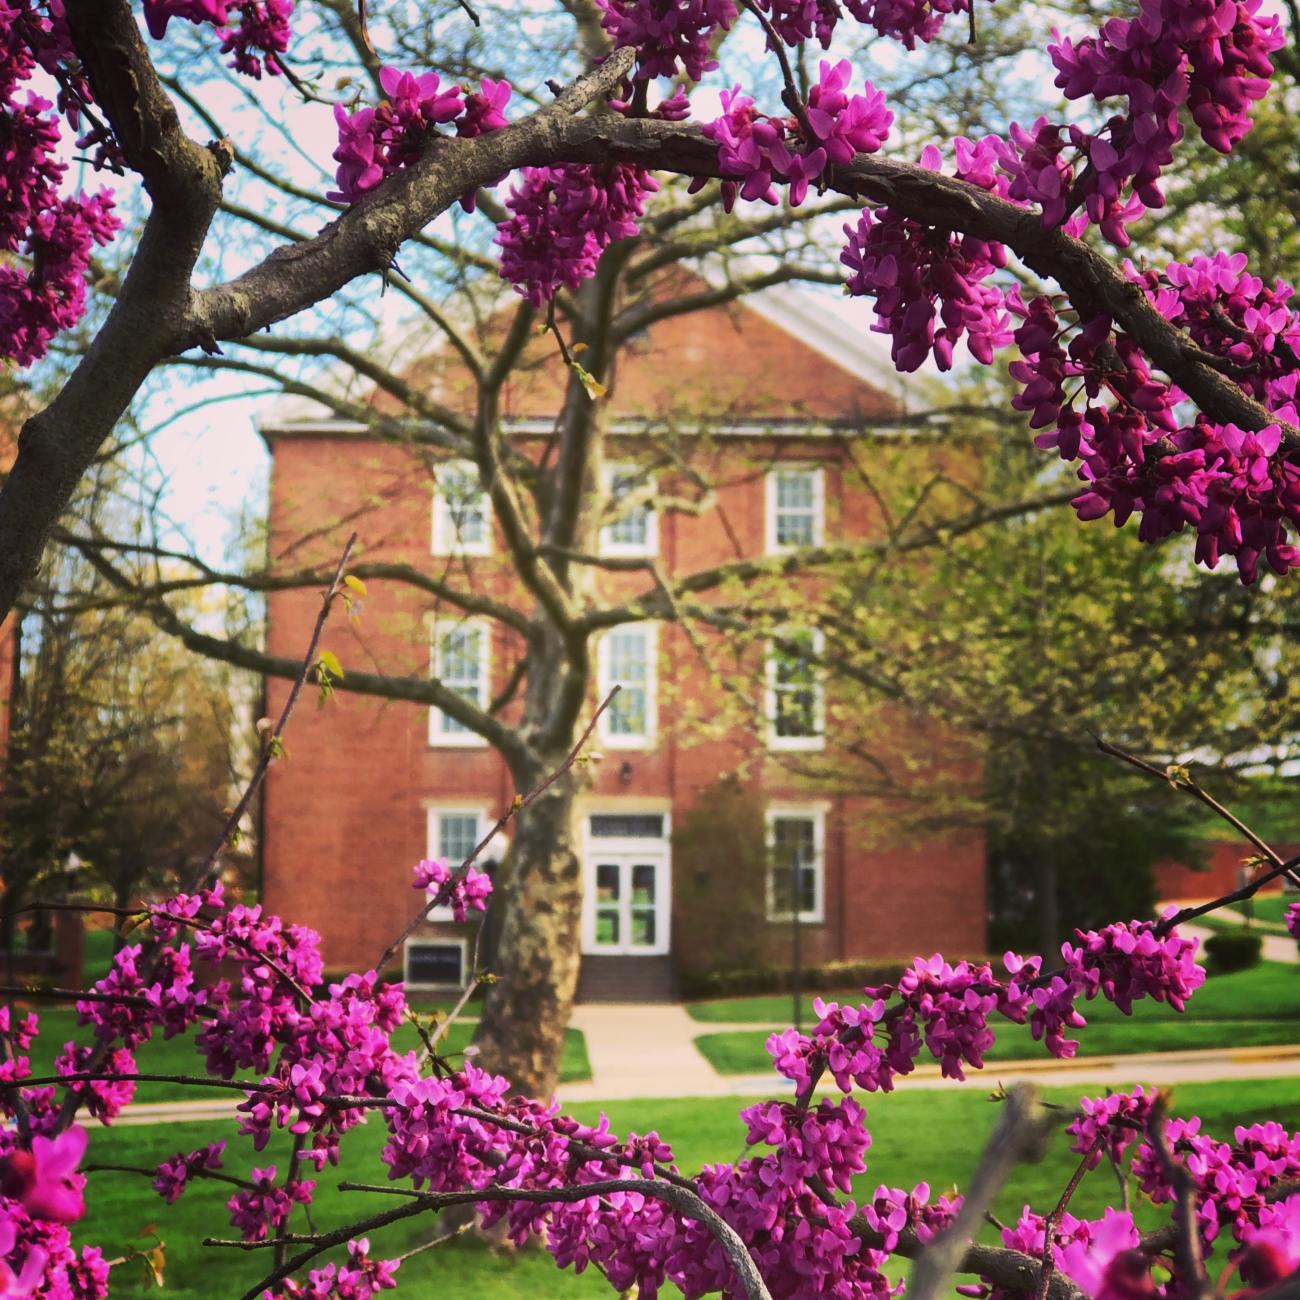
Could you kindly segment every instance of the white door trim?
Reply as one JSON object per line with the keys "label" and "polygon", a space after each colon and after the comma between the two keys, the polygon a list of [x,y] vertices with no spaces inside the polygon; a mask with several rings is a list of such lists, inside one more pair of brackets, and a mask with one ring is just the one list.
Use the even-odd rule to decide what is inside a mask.
{"label": "white door trim", "polygon": [[[662,836],[593,837],[591,833],[592,808],[585,808],[582,813],[582,868],[583,876],[582,951],[584,955],[643,956],[665,955],[671,951],[672,875],[670,839],[671,829],[670,814],[661,807],[652,808],[621,805],[617,808],[596,809],[596,814],[657,816],[662,818]],[[596,942],[596,895],[594,875],[598,857],[630,868],[633,859],[656,866],[655,893],[655,944],[647,946],[632,946],[625,941],[616,946],[598,946]],[[630,907],[629,890],[623,889],[621,900],[621,937],[625,936]]]}

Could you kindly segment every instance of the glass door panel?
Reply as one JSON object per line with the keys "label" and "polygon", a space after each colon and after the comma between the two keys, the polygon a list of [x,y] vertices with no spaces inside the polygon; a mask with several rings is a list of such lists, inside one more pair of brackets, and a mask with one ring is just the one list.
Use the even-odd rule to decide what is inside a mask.
{"label": "glass door panel", "polygon": [[624,930],[622,923],[623,900],[625,892],[622,887],[624,871],[623,864],[616,862],[598,863],[595,869],[595,942],[599,948],[619,948]]}
{"label": "glass door panel", "polygon": [[630,867],[631,887],[628,892],[630,920],[628,929],[630,944],[639,947],[653,947],[656,939],[657,865],[652,863],[631,863]]}

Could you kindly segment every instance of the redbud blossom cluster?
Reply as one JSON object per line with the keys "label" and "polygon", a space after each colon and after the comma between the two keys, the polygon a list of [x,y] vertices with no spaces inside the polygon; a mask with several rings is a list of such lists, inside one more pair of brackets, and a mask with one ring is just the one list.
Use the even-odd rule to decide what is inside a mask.
{"label": "redbud blossom cluster", "polygon": [[995,1016],[1023,1025],[1057,1057],[1071,1058],[1079,1045],[1065,1033],[1087,1025],[1075,1003],[1101,996],[1129,1014],[1134,1001],[1148,996],[1179,1009],[1204,979],[1204,971],[1194,963],[1196,942],[1171,931],[1164,935],[1154,922],[1138,921],[1089,932],[1075,931],[1076,943],[1062,945],[1062,969],[1043,974],[1040,957],[1023,958],[1008,952],[1003,959],[1008,978],[997,979],[989,963],[951,965],[939,956],[916,960],[896,984],[865,989],[867,1000],[857,1006],[814,1001],[819,1022],[810,1036],[791,1029],[771,1036],[766,1046],[778,1073],[793,1081],[802,1095],[825,1070],[846,1094],[854,1088],[890,1091],[897,1076],[910,1074],[924,1049],[939,1063],[944,1076],[964,1080],[966,1067],[980,1068],[995,1036],[988,1022]]}
{"label": "redbud blossom cluster", "polygon": [[533,306],[542,307],[562,288],[573,290],[593,275],[603,251],[614,241],[636,235],[647,200],[660,186],[646,170],[628,164],[572,164],[524,169],[505,201],[511,216],[498,227],[495,241],[500,249],[500,272]]}
{"label": "redbud blossom cluster", "polygon": [[[888,1257],[903,1235],[923,1243],[952,1222],[961,1199],[879,1185],[869,1197],[857,1192],[871,1145],[865,1109],[854,1097],[760,1101],[742,1111],[747,1153],[684,1180],[669,1145],[655,1132],[616,1137],[604,1116],[587,1126],[561,1114],[557,1104],[511,1095],[507,1081],[468,1064],[457,1072],[392,1046],[406,1008],[401,990],[370,972],[325,984],[317,936],[246,905],[231,903],[215,888],[152,907],[142,929],[148,943],[126,947],[78,1011],[99,1046],[68,1044],[63,1056],[69,1073],[98,1072],[99,1080],[66,1084],[92,1119],[110,1124],[130,1094],[131,1052],[155,1033],[191,1031],[213,1074],[247,1081],[239,1130],[258,1152],[278,1129],[296,1137],[294,1159],[228,1176],[229,1144],[220,1141],[164,1160],[153,1175],[155,1190],[171,1204],[197,1179],[215,1176],[240,1184],[226,1202],[232,1226],[249,1244],[268,1240],[315,1199],[319,1170],[338,1159],[340,1136],[358,1123],[381,1123],[387,1135],[381,1158],[393,1182],[431,1191],[519,1190],[541,1200],[483,1200],[478,1213],[519,1243],[538,1238],[561,1267],[598,1268],[615,1288],[654,1296],[670,1283],[688,1297],[742,1295],[729,1257],[705,1224],[650,1193],[661,1177],[681,1181],[736,1232],[776,1298],[817,1294],[851,1300],[892,1295]],[[774,1044],[779,1069],[805,1090],[823,1068],[844,1088],[886,1089],[926,1048],[954,1078],[979,1065],[993,1038],[991,1018],[1027,1022],[1057,1056],[1073,1050],[1063,1032],[1085,1026],[1075,1000],[1103,997],[1125,1010],[1146,996],[1180,1009],[1204,977],[1191,960],[1196,944],[1162,925],[1137,921],[1080,933],[1062,948],[1063,968],[1044,975],[1040,958],[1006,955],[1003,980],[986,965],[918,960],[896,985],[868,989],[860,1007],[817,1005],[822,1020],[813,1036],[783,1035]],[[0,1129],[0,1278],[13,1294],[38,1278],[51,1295],[98,1298],[107,1293],[108,1265],[94,1248],[71,1251],[66,1225],[82,1213],[84,1128],[60,1131],[52,1088],[23,1086],[39,1021],[0,1011],[0,1031],[9,1042],[4,1113],[23,1105],[33,1136]],[[1300,1204],[1270,1205],[1267,1188],[1300,1174],[1300,1139],[1276,1125],[1241,1127],[1227,1144],[1202,1135],[1195,1121],[1169,1120],[1166,1141],[1193,1177],[1199,1225],[1207,1244],[1228,1224],[1246,1276],[1272,1276],[1290,1259]],[[1128,1159],[1144,1190],[1160,1204],[1174,1195],[1148,1136],[1155,1097],[1140,1091],[1084,1101],[1069,1134],[1089,1159]],[[1121,1280],[1146,1277],[1147,1260],[1136,1261],[1131,1219],[1113,1211],[1097,1222],[1061,1218],[1052,1243],[1058,1269],[1091,1297],[1111,1297]],[[279,1283],[271,1297],[371,1296],[394,1286],[397,1261],[372,1259],[366,1239],[356,1237],[345,1260]],[[468,912],[486,903],[488,878],[468,869],[459,880],[444,861],[418,865],[415,883]],[[1041,1255],[1046,1221],[1027,1209],[1006,1243]],[[584,1185],[630,1179],[646,1185],[576,1197]],[[195,986],[195,963],[212,971],[203,988]]]}
{"label": "redbud blossom cluster", "polygon": [[[74,60],[61,5],[50,5],[48,13],[26,1],[0,4],[0,141],[0,353],[24,366],[43,357],[53,336],[77,323],[85,309],[85,276],[95,247],[110,242],[120,225],[107,190],[94,195],[60,193],[68,165],[57,156],[61,145],[60,117],[76,132],[93,97],[83,77],[69,75],[57,106],[30,88],[35,77]],[[99,142],[88,133],[78,142],[90,147]]]}
{"label": "redbud blossom cluster", "polygon": [[857,153],[879,152],[893,122],[893,114],[885,106],[884,95],[867,82],[864,95],[846,93],[853,69],[846,59],[835,65],[821,61],[818,81],[812,86],[800,117],[769,117],[758,112],[752,99],[742,94],[738,86],[722,94],[723,116],[702,127],[705,135],[718,142],[724,208],[729,211],[737,198],[778,204],[774,180],[788,186],[788,202],[797,206],[804,201],[810,184],[815,183],[829,164],[845,164]]}
{"label": "redbud blossom cluster", "polygon": [[[196,24],[213,26],[221,32],[221,53],[234,55],[229,65],[240,73],[259,79],[263,71],[276,76],[284,70],[282,57],[289,48],[294,0],[143,0],[146,22],[151,36],[156,40],[162,39],[172,18],[179,18]],[[238,19],[232,25],[232,15]]]}
{"label": "redbud blossom cluster", "polygon": [[386,66],[380,70],[380,83],[386,97],[377,107],[361,107],[351,112],[339,103],[333,108],[340,141],[334,152],[337,189],[326,194],[327,199],[352,204],[391,175],[415,162],[436,136],[438,127],[455,122],[460,137],[470,137],[505,126],[504,110],[512,92],[508,82],[484,78],[479,91],[469,92],[457,85],[443,86],[437,73],[414,74]]}
{"label": "redbud blossom cluster", "polygon": [[488,875],[471,866],[462,874],[453,871],[446,859],[420,861],[413,870],[413,888],[425,891],[439,900],[439,905],[450,907],[457,922],[464,923],[470,910],[485,912],[492,889],[492,881]]}

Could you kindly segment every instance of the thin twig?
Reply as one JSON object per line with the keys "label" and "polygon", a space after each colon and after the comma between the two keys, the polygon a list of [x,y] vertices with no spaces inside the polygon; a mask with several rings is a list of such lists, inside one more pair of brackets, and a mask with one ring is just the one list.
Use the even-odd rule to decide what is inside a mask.
{"label": "thin twig", "polygon": [[68,911],[92,913],[103,913],[126,917],[141,916],[145,910],[141,907],[119,907],[86,902],[38,902],[6,910],[0,912],[0,919],[43,911]]}
{"label": "thin twig", "polygon": [[[1091,732],[1099,751],[1117,758],[1189,795],[1202,803],[1236,830],[1276,867],[1284,866],[1282,858],[1267,842],[1200,786],[1187,771],[1163,770],[1116,745],[1106,741]],[[1300,885],[1300,878],[1288,868],[1284,871],[1294,884]]]}
{"label": "thin twig", "polygon": [[266,740],[261,757],[240,799],[228,818],[216,844],[202,865],[191,878],[187,892],[196,892],[205,886],[211,871],[243,817],[262,783],[271,763],[279,751],[278,744],[316,659],[316,652],[334,600],[339,593],[340,585],[357,538],[355,531],[347,541],[331,582],[323,596],[321,606],[305,656],[274,728]]}
{"label": "thin twig", "polygon": [[1204,1300],[1213,1295],[1213,1287],[1206,1272],[1196,1212],[1194,1189],[1187,1169],[1173,1159],[1165,1131],[1166,1110],[1164,1097],[1158,1095],[1147,1120],[1147,1135],[1155,1151],[1165,1177],[1175,1191],[1174,1224],[1176,1230],[1175,1253],[1181,1275],[1180,1289],[1198,1300]]}
{"label": "thin twig", "polygon": [[[132,1173],[152,1179],[157,1177],[158,1171],[156,1167],[152,1168],[112,1163],[94,1163],[81,1166],[81,1173],[116,1172]],[[247,1180],[213,1169],[202,1168],[188,1172],[188,1177],[195,1177],[224,1182],[244,1189],[256,1191],[260,1190],[259,1185]]]}
{"label": "thin twig", "polygon": [[[402,1219],[455,1205],[469,1205],[494,1201],[541,1203],[569,1203],[621,1191],[633,1191],[649,1198],[663,1201],[684,1217],[700,1221],[720,1245],[732,1265],[749,1300],[771,1300],[771,1296],[744,1244],[734,1230],[694,1192],[652,1179],[628,1178],[560,1188],[517,1188],[491,1187],[460,1192],[414,1193],[406,1204],[317,1237],[312,1244],[247,1291],[241,1300],[256,1300],[264,1291],[294,1273],[328,1249],[362,1234]],[[392,1190],[344,1183],[340,1190]],[[204,1244],[229,1244],[210,1240]]]}
{"label": "thin twig", "polygon": [[768,45],[778,60],[784,83],[782,98],[786,106],[797,120],[810,150],[816,146],[818,138],[813,130],[807,114],[807,109],[800,95],[784,45],[767,16],[752,0],[739,0],[740,5],[753,14],[762,26],[767,37]]}
{"label": "thin twig", "polygon": [[949,1292],[952,1277],[961,1265],[984,1217],[1015,1167],[1024,1160],[1039,1158],[1041,1141],[1059,1119],[1041,1106],[1035,1088],[1019,1084],[1010,1091],[998,1124],[986,1145],[958,1214],[949,1226],[934,1237],[915,1261],[907,1291],[912,1300],[936,1300]]}
{"label": "thin twig", "polygon": [[136,994],[99,992],[92,990],[82,990],[19,985],[0,986],[0,995],[24,999],[69,1002],[82,1001],[111,1003],[117,1005],[156,1009],[157,1004],[142,996]]}
{"label": "thin twig", "polygon": [[[194,893],[206,888],[211,871],[261,785],[271,762],[279,748],[278,743],[289,720],[302,689],[315,662],[318,645],[357,538],[355,531],[347,541],[329,586],[322,597],[322,602],[304,658],[276,724],[266,741],[263,752],[237,805],[227,820],[213,849],[199,869],[191,875],[184,892]],[[145,948],[140,963],[141,981],[146,984],[152,976],[163,944],[156,936]],[[80,1101],[77,1091],[70,1091],[64,1099],[55,1127],[57,1131],[64,1131],[74,1121]],[[89,1061],[91,1071],[101,1068],[112,1049],[110,1044],[100,1043]]]}
{"label": "thin twig", "polygon": [[1084,1153],[1058,1201],[1045,1222],[1044,1229],[1044,1241],[1041,1268],[1036,1300],[1046,1300],[1055,1268],[1054,1237],[1070,1200],[1090,1167],[1093,1156],[1104,1140],[1104,1135],[1099,1135]]}

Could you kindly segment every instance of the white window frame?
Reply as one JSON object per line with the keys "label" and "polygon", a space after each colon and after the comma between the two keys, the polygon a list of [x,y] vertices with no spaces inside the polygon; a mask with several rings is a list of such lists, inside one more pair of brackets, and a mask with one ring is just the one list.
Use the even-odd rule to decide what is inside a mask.
{"label": "white window frame", "polygon": [[772,922],[790,922],[793,918],[790,911],[777,911],[774,907],[772,854],[775,846],[775,824],[777,820],[794,819],[807,820],[813,822],[814,844],[814,907],[812,911],[799,910],[800,923],[819,924],[824,923],[826,861],[825,806],[817,804],[776,804],[768,805],[765,815],[768,858],[765,864],[764,888],[766,918]]}
{"label": "white window frame", "polygon": [[[490,691],[491,649],[491,624],[482,619],[436,620],[431,624],[430,667],[432,677],[442,680],[440,656],[443,637],[451,631],[477,630],[479,637],[479,665],[477,703],[479,708],[486,709]],[[437,747],[477,748],[487,745],[485,738],[470,730],[450,730],[446,728],[447,716],[437,705],[429,707],[429,745]]]}
{"label": "white window frame", "polygon": [[[478,542],[467,543],[461,540],[447,500],[435,480],[432,509],[431,553],[437,556],[486,556],[492,553],[493,520],[490,501],[487,491],[479,484],[484,523],[483,536]],[[479,483],[478,466],[471,460],[448,460],[439,462],[435,469],[435,478],[444,471],[467,476]]]}
{"label": "white window frame", "polygon": [[[826,745],[825,668],[820,663],[815,664],[814,703],[814,716],[815,734],[808,736],[780,736],[777,731],[777,686],[776,677],[778,648],[774,640],[769,640],[765,647],[765,709],[767,728],[768,748],[773,750],[794,751],[821,751]],[[810,629],[812,653],[820,657],[824,651],[825,638],[821,629]],[[803,634],[791,628],[788,635]],[[778,629],[777,638],[783,634]]]}
{"label": "white window frame", "polygon": [[658,512],[652,504],[655,488],[654,476],[643,472],[640,466],[628,463],[613,463],[602,466],[602,483],[608,508],[617,510],[619,503],[614,494],[615,481],[620,478],[636,480],[641,477],[645,482],[637,484],[635,491],[639,492],[648,488],[650,496],[645,509],[646,534],[643,544],[615,540],[612,535],[614,524],[609,522],[600,529],[599,554],[606,557],[651,558],[659,555]]}
{"label": "white window frame", "polygon": [[781,475],[795,473],[811,475],[813,481],[812,538],[808,545],[821,546],[825,537],[825,472],[822,466],[792,462],[779,464],[768,470],[765,477],[765,542],[767,555],[786,554],[803,549],[802,545],[785,545],[778,542],[777,522],[778,508],[778,480]]}
{"label": "white window frame", "polygon": [[[476,803],[439,803],[426,808],[426,847],[425,858],[435,860],[443,856],[441,852],[441,819],[445,816],[473,816],[476,820],[475,844],[479,841],[490,824],[489,811],[485,805]],[[434,921],[454,921],[453,909],[449,906],[442,906],[429,911],[428,919]],[[496,848],[496,840],[502,837],[495,837],[494,841],[486,847],[482,856],[487,861],[505,850]],[[449,861],[448,865],[454,871],[461,863]],[[434,887],[427,891],[429,898],[437,892]]]}
{"label": "white window frame", "polygon": [[607,748],[619,750],[645,750],[653,747],[657,733],[658,647],[658,624],[650,622],[622,624],[602,635],[598,648],[598,693],[601,700],[605,699],[615,684],[612,675],[612,636],[619,633],[642,632],[647,639],[646,654],[647,677],[645,687],[646,699],[644,732],[637,735],[611,732],[610,725],[613,704],[600,717],[598,725],[599,738]]}
{"label": "white window frame", "polygon": [[[443,990],[464,988],[465,984],[468,940],[462,936],[441,937],[427,936],[409,938],[403,945],[403,986],[409,990]],[[410,949],[421,945],[447,947],[458,947],[460,951],[460,972],[461,978],[459,984],[417,984],[412,981],[410,973]]]}

